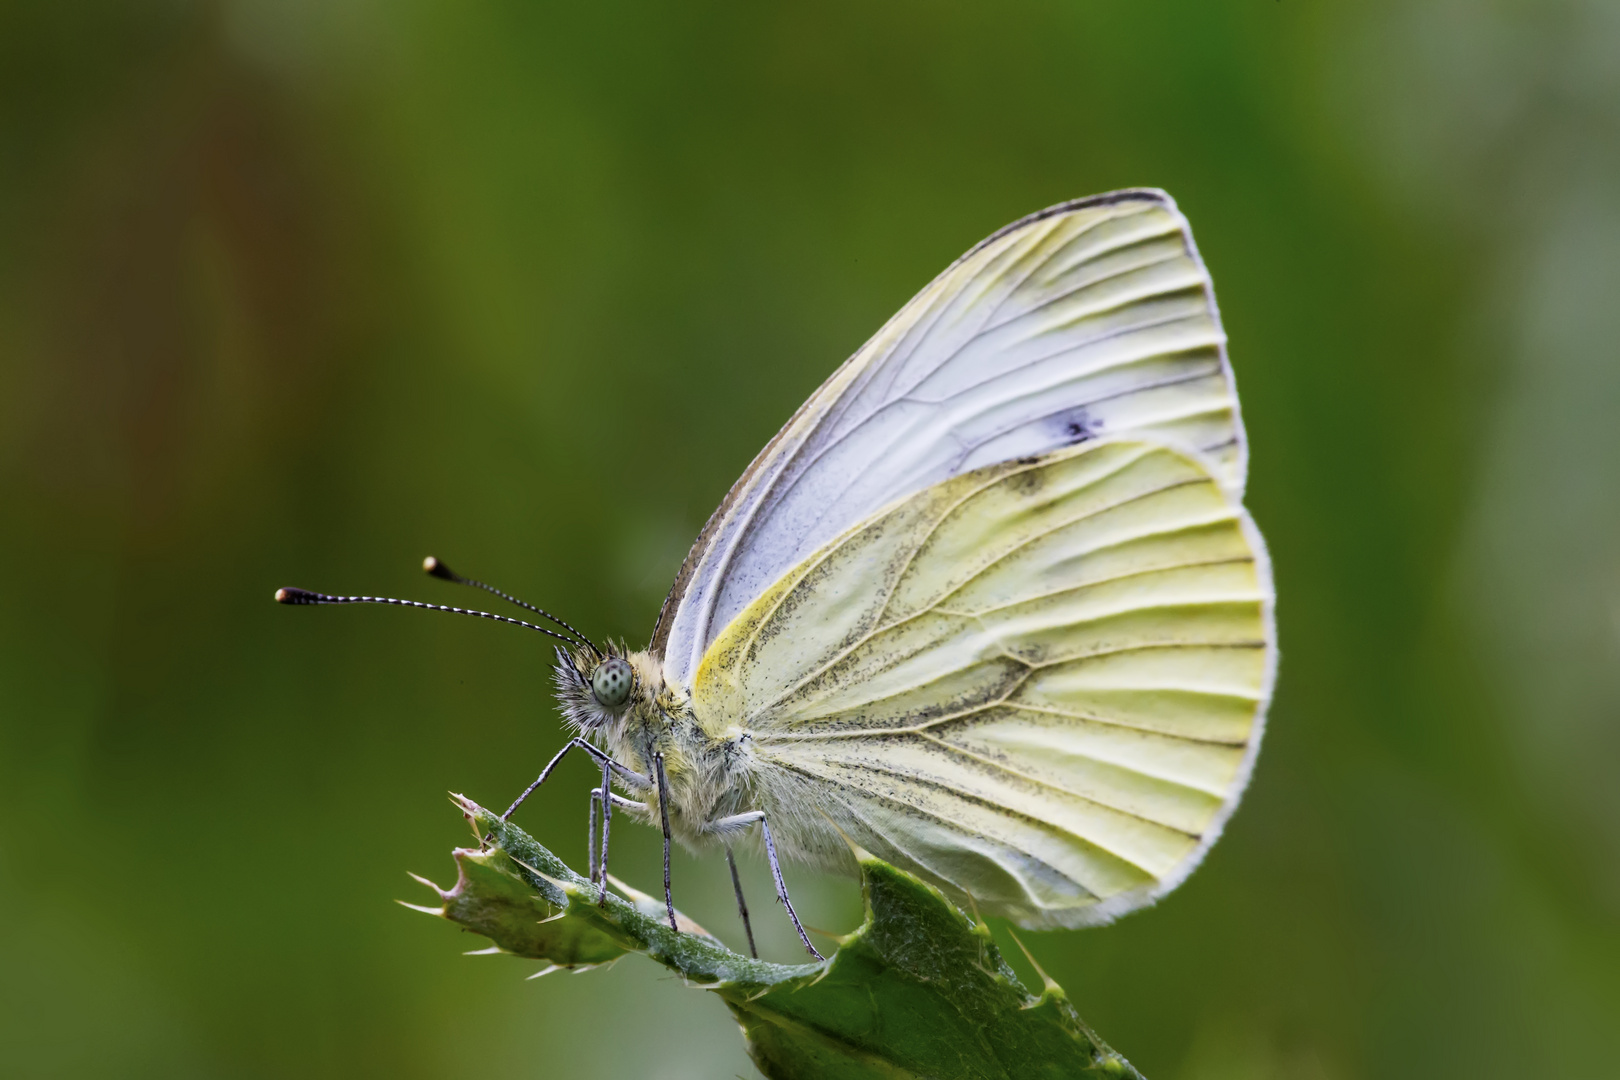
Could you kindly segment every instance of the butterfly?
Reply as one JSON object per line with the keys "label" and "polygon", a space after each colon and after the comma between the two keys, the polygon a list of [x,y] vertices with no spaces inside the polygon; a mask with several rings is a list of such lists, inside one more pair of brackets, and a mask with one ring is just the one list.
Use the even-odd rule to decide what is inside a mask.
{"label": "butterfly", "polygon": [[[603,777],[590,796],[591,872],[606,893],[609,832],[615,811],[662,828],[666,908],[673,927],[669,843],[725,848],[751,950],[754,944],[732,846],[758,838],[785,909],[809,952],[819,956],[794,911],[779,867],[784,859],[836,871],[852,869],[851,842],[929,881],[958,901],[1032,929],[1095,925],[1157,900],[1196,868],[1238,803],[1255,761],[1277,664],[1272,574],[1262,537],[1242,504],[1248,449],[1211,280],[1175,201],[1159,190],[1129,189],[1068,202],[1015,221],[972,248],[924,288],[811,396],[752,462],[701,531],[670,590],[645,651],[598,644],[532,604],[557,627],[556,694],[573,737],[506,813],[510,816],[572,750],[590,755]],[[282,590],[277,599],[294,603],[414,602]],[[510,597],[429,559],[430,573]]]}

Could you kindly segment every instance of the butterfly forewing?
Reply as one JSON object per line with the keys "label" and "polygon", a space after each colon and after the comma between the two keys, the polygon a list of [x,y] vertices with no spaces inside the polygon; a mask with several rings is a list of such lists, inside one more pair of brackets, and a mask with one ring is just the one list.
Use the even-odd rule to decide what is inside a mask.
{"label": "butterfly forewing", "polygon": [[815,393],[744,474],[703,532],[662,612],[652,646],[672,683],[689,684],[703,655],[728,623],[814,551],[885,506],[965,473],[1108,436],[1140,436],[1200,452],[1220,487],[1241,494],[1246,468],[1245,442],[1210,280],[1175,203],[1161,192],[1136,189],[1069,203],[1016,223],[977,246],[923,290]]}
{"label": "butterfly forewing", "polygon": [[726,626],[704,658],[691,689],[694,714],[711,732],[748,731],[762,808],[788,823],[781,843],[804,858],[827,857],[841,846],[831,823],[878,853],[1027,926],[1079,925],[1149,902],[1191,870],[1240,794],[1259,734],[1273,666],[1270,575],[1260,540],[1214,461],[1148,442],[1105,440],[975,469],[922,489],[846,531],[791,569]]}

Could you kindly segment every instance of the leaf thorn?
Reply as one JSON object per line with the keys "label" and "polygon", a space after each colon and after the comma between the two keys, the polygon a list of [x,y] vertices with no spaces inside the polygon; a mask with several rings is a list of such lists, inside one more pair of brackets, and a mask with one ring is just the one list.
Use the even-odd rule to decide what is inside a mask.
{"label": "leaf thorn", "polygon": [[1055,992],[1059,994],[1063,993],[1061,986],[1052,979],[1039,964],[1013,929],[1009,925],[1008,932],[1023,953],[1025,957],[1043,981],[1043,987],[1046,992]]}
{"label": "leaf thorn", "polygon": [[445,917],[445,910],[441,907],[432,907],[423,905],[415,904],[401,900],[394,901],[407,909],[438,917]]}

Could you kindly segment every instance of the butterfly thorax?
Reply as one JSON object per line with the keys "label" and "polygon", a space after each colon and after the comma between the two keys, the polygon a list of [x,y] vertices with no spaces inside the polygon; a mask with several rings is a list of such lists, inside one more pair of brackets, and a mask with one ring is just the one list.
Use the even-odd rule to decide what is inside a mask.
{"label": "butterfly thorax", "polygon": [[615,709],[603,705],[592,692],[591,673],[603,661],[588,653],[560,651],[554,677],[566,722],[576,733],[646,780],[639,785],[617,774],[613,784],[624,794],[647,805],[646,812],[633,812],[650,824],[659,820],[659,794],[656,781],[656,760],[661,754],[668,786],[671,831],[689,847],[713,839],[709,823],[745,808],[741,803],[748,788],[748,759],[743,738],[717,738],[704,731],[694,715],[687,695],[665,683],[660,662],[650,654],[609,645],[608,658],[621,657],[634,671],[634,683],[626,701]]}

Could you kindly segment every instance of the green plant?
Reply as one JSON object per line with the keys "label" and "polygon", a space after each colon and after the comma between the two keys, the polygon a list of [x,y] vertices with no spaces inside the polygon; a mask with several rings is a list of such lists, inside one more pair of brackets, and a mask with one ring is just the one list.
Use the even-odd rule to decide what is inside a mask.
{"label": "green plant", "polygon": [[770,1080],[872,1080],[914,1076],[954,1080],[1054,1080],[1084,1077],[1137,1078],[1141,1075],[1083,1024],[1061,988],[1048,978],[1040,995],[1029,994],[1008,966],[983,923],[968,918],[931,886],[864,852],[858,852],[866,911],[863,924],[840,940],[838,952],[822,964],[780,965],[743,957],[694,927],[677,933],[662,921],[662,903],[628,889],[630,900],[609,893],[605,905],[598,905],[599,889],[519,829],[460,795],[454,799],[483,841],[479,847],[455,850],[459,879],[446,891],[419,877],[439,894],[440,907],[406,905],[445,918],[494,941],[492,950],[572,968],[606,963],[639,951],[681,975],[688,984],[716,993],[735,1014],[755,1063]]}

